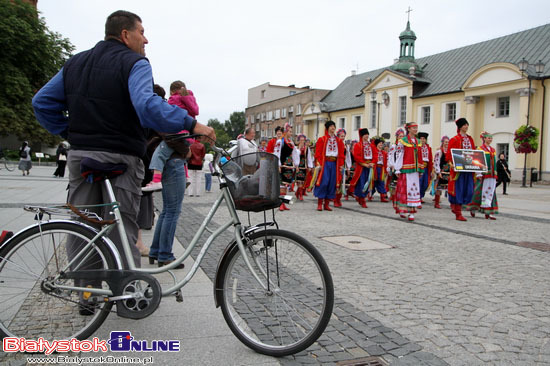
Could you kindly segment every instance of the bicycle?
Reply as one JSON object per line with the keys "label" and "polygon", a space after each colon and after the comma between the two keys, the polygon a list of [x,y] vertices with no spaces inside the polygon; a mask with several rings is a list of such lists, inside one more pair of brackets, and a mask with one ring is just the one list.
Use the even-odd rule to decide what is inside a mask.
{"label": "bicycle", "polygon": [[2,149],[0,149],[0,165],[2,165],[3,164],[6,169],[6,170],[10,171],[10,172],[14,170],[16,165],[14,161],[8,160],[4,153]]}
{"label": "bicycle", "polygon": [[[215,152],[214,167],[220,186],[220,193],[183,255],[168,265],[156,268],[136,268],[126,235],[120,234],[129,269],[123,269],[120,253],[107,236],[116,226],[124,234],[124,225],[109,179],[114,175],[109,169],[99,172],[104,176],[102,182],[111,202],[105,204],[115,218],[106,220],[89,211],[90,206],[75,207],[68,205],[49,207],[25,206],[26,210],[36,213],[38,223],[21,230],[0,247],[0,337],[43,338],[47,340],[90,337],[112,311],[126,318],[140,319],[152,314],[164,296],[175,296],[178,302],[182,302],[181,289],[196,273],[206,252],[221,233],[233,226],[234,235],[219,261],[214,282],[215,305],[221,308],[224,318],[234,335],[247,346],[260,353],[272,356],[286,356],[302,351],[315,342],[325,329],[331,317],[334,298],[333,282],[328,266],[317,249],[305,239],[294,233],[279,229],[274,217],[276,208],[291,197],[279,197],[278,158],[273,154],[259,153],[233,158],[220,167],[219,161],[225,150],[212,145]],[[188,274],[179,282],[171,270],[187,258],[205,231],[210,233]],[[237,210],[264,212],[264,222],[253,226],[244,226],[239,219]],[[230,219],[214,230],[208,227],[223,201],[227,205]],[[163,289],[153,275],[169,272],[175,282]],[[82,219],[102,226],[98,230],[84,222],[74,220],[75,213]],[[51,219],[51,215],[69,215],[71,219]],[[273,221],[266,221],[266,212],[270,208],[273,213]],[[80,316],[79,310],[90,310],[91,316]],[[197,137],[176,135],[165,137],[174,139]],[[244,165],[251,174],[241,175]],[[251,164],[257,169],[251,173]]]}

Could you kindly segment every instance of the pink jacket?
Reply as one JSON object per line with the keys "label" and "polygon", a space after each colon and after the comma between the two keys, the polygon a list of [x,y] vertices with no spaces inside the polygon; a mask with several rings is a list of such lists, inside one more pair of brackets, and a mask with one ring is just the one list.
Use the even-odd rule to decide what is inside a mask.
{"label": "pink jacket", "polygon": [[188,90],[189,95],[185,96],[178,94],[171,95],[168,100],[168,103],[172,105],[176,105],[181,108],[186,110],[191,117],[195,118],[199,113],[199,108],[193,93],[191,90]]}

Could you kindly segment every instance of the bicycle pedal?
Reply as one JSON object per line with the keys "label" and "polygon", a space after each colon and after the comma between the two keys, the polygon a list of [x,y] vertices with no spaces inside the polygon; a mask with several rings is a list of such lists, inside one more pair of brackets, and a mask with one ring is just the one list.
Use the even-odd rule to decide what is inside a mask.
{"label": "bicycle pedal", "polygon": [[183,302],[183,298],[181,290],[176,290],[174,294],[177,302]]}

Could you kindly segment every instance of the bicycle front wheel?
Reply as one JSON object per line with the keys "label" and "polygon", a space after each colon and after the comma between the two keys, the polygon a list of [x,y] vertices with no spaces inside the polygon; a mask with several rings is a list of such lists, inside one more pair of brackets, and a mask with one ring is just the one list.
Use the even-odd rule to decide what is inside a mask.
{"label": "bicycle front wheel", "polygon": [[222,278],[223,292],[221,307],[225,319],[233,333],[247,346],[260,353],[272,356],[286,356],[302,351],[315,342],[325,329],[331,317],[334,298],[332,278],[327,265],[318,250],[302,237],[290,232],[276,229],[252,233],[244,242],[247,256],[264,283],[269,283],[269,287],[266,291],[255,279],[247,266],[240,250],[235,246],[220,269]]}
{"label": "bicycle front wheel", "polygon": [[15,168],[15,162],[12,161],[7,159],[8,158],[3,157],[1,163],[3,163],[5,167],[8,171],[13,171]]}
{"label": "bicycle front wheel", "polygon": [[22,337],[35,340],[41,337],[48,341],[73,338],[84,339],[90,336],[105,320],[112,306],[111,302],[96,301],[82,292],[56,288],[60,285],[108,289],[107,284],[99,281],[70,280],[56,277],[67,265],[70,259],[77,258],[69,270],[75,271],[87,269],[116,269],[116,263],[111,252],[106,243],[101,240],[85,249],[85,245],[96,235],[94,231],[76,223],[66,222],[51,222],[35,226],[17,235],[0,250],[0,337]]}

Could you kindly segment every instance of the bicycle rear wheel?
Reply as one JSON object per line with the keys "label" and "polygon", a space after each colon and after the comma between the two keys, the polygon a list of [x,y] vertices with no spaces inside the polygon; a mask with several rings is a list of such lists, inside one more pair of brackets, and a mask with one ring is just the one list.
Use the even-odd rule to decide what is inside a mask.
{"label": "bicycle rear wheel", "polygon": [[[11,239],[0,251],[0,337],[23,337],[36,340],[41,337],[48,341],[73,338],[84,339],[90,336],[105,320],[112,306],[112,302],[105,302],[86,300],[82,292],[58,289],[55,285],[108,288],[107,284],[100,281],[91,281],[61,279],[51,281],[67,265],[69,258],[73,258],[83,249],[84,245],[96,235],[94,231],[76,223],[66,222],[52,222],[34,226]],[[71,266],[72,271],[87,269],[116,269],[116,263],[105,241],[99,240],[95,244],[86,249],[85,255]],[[53,289],[49,283],[54,282]]]}
{"label": "bicycle rear wheel", "polygon": [[7,158],[4,157],[0,159],[2,160],[0,163],[3,163],[5,167],[8,171],[13,171],[15,168],[15,162],[12,161],[7,159]]}
{"label": "bicycle rear wheel", "polygon": [[279,229],[256,232],[251,234],[245,244],[247,255],[263,281],[269,279],[269,291],[264,290],[252,275],[245,262],[241,252],[236,245],[229,253],[220,270],[222,279],[223,293],[221,305],[223,315],[233,333],[247,346],[260,353],[272,356],[284,356],[300,352],[315,342],[325,329],[331,317],[334,298],[332,278],[329,269],[321,255],[307,240],[293,233]]}

